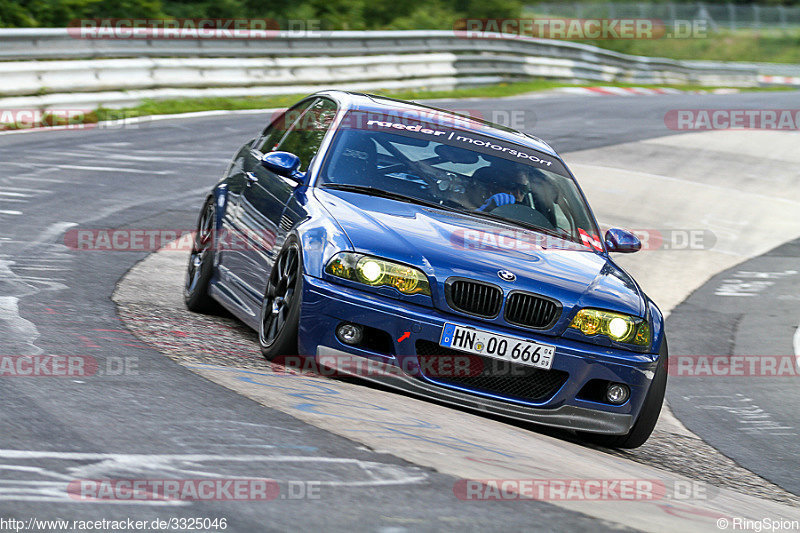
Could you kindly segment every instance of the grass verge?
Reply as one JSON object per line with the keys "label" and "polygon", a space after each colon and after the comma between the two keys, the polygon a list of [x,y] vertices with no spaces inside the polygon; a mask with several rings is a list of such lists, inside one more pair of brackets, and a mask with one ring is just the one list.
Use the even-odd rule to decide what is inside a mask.
{"label": "grass verge", "polygon": [[800,63],[800,30],[794,29],[787,30],[770,29],[766,30],[739,30],[735,31],[723,30],[712,32],[703,37],[663,39],[627,39],[588,41],[578,41],[623,53],[635,55],[663,57],[673,59],[750,62],[785,63],[795,64]]}

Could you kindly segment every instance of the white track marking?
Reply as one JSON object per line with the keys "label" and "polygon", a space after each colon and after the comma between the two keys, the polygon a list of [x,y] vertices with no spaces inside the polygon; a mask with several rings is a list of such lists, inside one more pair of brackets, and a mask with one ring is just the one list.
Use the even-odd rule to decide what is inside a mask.
{"label": "white track marking", "polygon": [[[0,299],[0,329],[3,333],[2,337],[3,345],[17,355],[37,355],[42,353],[42,349],[35,344],[40,334],[35,324],[21,316],[19,309],[19,300],[24,297],[45,290],[60,290],[68,287],[58,279],[21,276],[14,272],[11,267],[17,264],[13,261],[0,259],[0,279],[4,288],[3,294]],[[49,242],[75,224],[71,222],[59,222],[50,225],[34,239],[23,244],[20,253],[24,256],[30,248]],[[7,240],[4,244],[10,244]]]}
{"label": "white track marking", "polygon": [[175,173],[174,171],[166,170],[152,170],[136,169],[113,167],[87,166],[77,165],[58,165],[53,168],[65,170],[82,170],[98,172],[132,173],[142,174],[166,175]]}
{"label": "white track marking", "polygon": [[794,352],[796,356],[798,366],[800,366],[800,326],[796,329],[793,339],[793,344]]}
{"label": "white track marking", "polygon": [[[355,471],[342,470],[333,474],[340,479],[327,479],[319,482],[320,485],[331,486],[370,487],[417,484],[426,482],[428,474],[419,468],[337,457],[279,455],[275,456],[255,455],[171,454],[139,454],[41,451],[0,449],[0,471],[27,472],[30,479],[0,479],[0,501],[49,501],[70,502],[74,501],[66,491],[65,482],[83,479],[146,478],[174,477],[180,479],[206,478],[211,479],[244,479],[252,477],[267,477],[280,482],[276,476],[259,473],[256,465],[262,464],[269,473],[271,463],[306,465],[316,464],[327,465],[326,469],[330,474],[332,466],[355,467]],[[96,502],[114,504],[131,503],[145,505],[188,505],[192,502],[156,500],[138,501],[125,500]],[[227,466],[246,464],[252,474],[245,476],[231,471]],[[25,461],[45,460],[48,467],[25,464]]]}
{"label": "white track marking", "polygon": [[[37,264],[39,263],[50,262],[63,263],[64,259],[69,259],[69,254],[61,254],[65,258],[36,258],[35,260]],[[10,238],[6,240],[7,243],[24,244],[28,244],[24,241],[12,241]],[[16,264],[14,268],[20,268]],[[12,256],[6,256],[10,258]]]}
{"label": "white track marking", "polygon": [[111,154],[103,156],[105,159],[110,160],[129,161],[134,162],[138,161],[151,162],[156,162],[161,161],[173,163],[211,163],[228,164],[231,160],[226,157],[180,157],[176,156],[170,157],[162,157],[149,155],[147,156],[135,156],[127,154]]}
{"label": "white track marking", "polygon": [[[35,345],[35,341],[40,335],[34,323],[22,318],[19,311],[19,296],[0,296],[0,321],[2,325],[4,345],[8,345],[15,354],[22,355],[38,355],[42,353],[42,349]],[[7,262],[0,260],[0,279],[7,278],[6,273],[10,273],[10,277],[16,278],[20,290],[32,292],[37,292],[33,286],[26,283],[7,268]]]}
{"label": "white track marking", "polygon": [[[66,183],[66,180],[62,180],[51,178],[44,178],[21,176],[11,176],[7,179],[26,181],[38,181],[52,183]],[[74,180],[69,182],[72,184],[75,184]]]}
{"label": "white track marking", "polygon": [[[14,270],[22,270],[45,271],[72,271],[72,268],[62,267],[38,266],[14,266]],[[51,277],[47,279],[52,280]]]}
{"label": "white track marking", "polygon": [[[50,282],[65,281],[65,278],[40,277],[32,276],[27,276],[23,278],[25,281],[40,282]],[[16,265],[14,268],[17,269]]]}
{"label": "white track marking", "polygon": [[52,193],[53,191],[46,189],[36,189],[17,187],[12,187],[4,186],[4,191],[11,191],[23,193],[33,193],[37,194],[44,193]]}
{"label": "white track marking", "polygon": [[26,242],[24,249],[30,248],[30,246],[48,242],[52,242],[55,238],[59,236],[68,229],[78,225],[75,222],[61,221],[50,225],[34,239]]}
{"label": "white track marking", "polygon": [[[180,156],[176,155],[172,156],[163,154],[158,155],[150,154],[135,155],[131,153],[127,153],[121,154],[106,150],[88,150],[81,152],[66,152],[58,154],[64,158],[69,157],[83,161],[93,159],[97,159],[96,155],[101,154],[101,159],[107,161],[118,161],[131,163],[142,162],[152,163],[157,162],[182,163],[192,164],[193,163],[213,163],[226,164],[230,162],[230,158],[226,154],[222,154],[218,157],[191,157],[186,155],[186,152],[181,152]],[[44,159],[51,160],[52,156],[45,156],[31,155],[30,159]],[[36,163],[38,166],[42,163]]]}
{"label": "white track marking", "polygon": [[[186,150],[162,150],[134,149],[126,149],[125,154],[131,154],[161,156],[169,155],[180,156],[186,156],[187,152]],[[113,154],[118,147],[111,147],[107,148],[104,146],[93,146],[89,149],[96,152],[102,152],[108,154]]]}
{"label": "white track marking", "polygon": [[9,191],[5,190],[4,191],[0,191],[0,196],[7,196],[21,198],[28,198],[33,196],[33,195],[25,193]]}
{"label": "white track marking", "polygon": [[[60,290],[68,287],[59,279],[21,276],[12,270],[16,263],[8,260],[0,259],[0,280],[4,289],[3,294],[0,298],[0,329],[3,333],[1,338],[3,347],[15,355],[37,355],[42,353],[42,349],[35,344],[40,335],[35,323],[22,317],[19,310],[19,300],[23,297],[38,293],[44,290]],[[34,239],[23,244],[19,251],[19,255],[26,256],[29,250],[45,243],[50,244],[56,237],[75,224],[71,222],[59,222],[50,225]],[[6,240],[4,246],[10,243]]]}
{"label": "white track marking", "polygon": [[20,211],[10,210],[0,210],[0,215],[20,215],[24,214]]}

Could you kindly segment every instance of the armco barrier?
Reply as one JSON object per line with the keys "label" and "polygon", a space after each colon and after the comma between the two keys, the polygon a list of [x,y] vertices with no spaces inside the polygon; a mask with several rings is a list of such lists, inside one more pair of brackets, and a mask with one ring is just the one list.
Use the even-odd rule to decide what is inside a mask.
{"label": "armco barrier", "polygon": [[135,104],[145,98],[177,98],[201,96],[235,96],[302,93],[326,87],[363,89],[396,88],[447,88],[539,77],[558,79],[651,84],[680,84],[758,86],[759,65],[683,61],[626,55],[583,44],[513,36],[486,39],[464,38],[451,31],[385,31],[363,32],[336,31],[304,36],[281,34],[269,39],[104,39],[94,40],[73,38],[66,29],[0,29],[0,108],[79,106],[123,107]]}

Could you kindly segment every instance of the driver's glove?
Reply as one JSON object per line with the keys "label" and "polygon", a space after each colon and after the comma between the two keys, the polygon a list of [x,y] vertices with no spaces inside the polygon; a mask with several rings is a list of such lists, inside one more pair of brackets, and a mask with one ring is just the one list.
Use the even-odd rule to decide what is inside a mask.
{"label": "driver's glove", "polygon": [[477,209],[479,211],[483,211],[487,210],[491,206],[493,206],[492,209],[501,206],[515,203],[516,199],[515,199],[514,195],[507,193],[497,193],[489,198],[482,206]]}

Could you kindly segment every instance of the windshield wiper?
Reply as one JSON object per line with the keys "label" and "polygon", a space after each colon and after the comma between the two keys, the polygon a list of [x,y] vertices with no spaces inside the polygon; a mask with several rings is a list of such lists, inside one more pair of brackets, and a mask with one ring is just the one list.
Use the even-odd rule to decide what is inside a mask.
{"label": "windshield wiper", "polygon": [[395,200],[449,211],[469,213],[465,211],[447,206],[444,206],[432,201],[423,200],[418,198],[380,189],[375,187],[349,184],[327,183],[322,185],[323,188],[352,192]]}
{"label": "windshield wiper", "polygon": [[480,211],[462,211],[468,213],[491,220],[505,223],[510,225],[514,225],[522,228],[546,234],[564,240],[569,240],[575,242],[573,239],[549,229],[537,225],[524,222]]}

